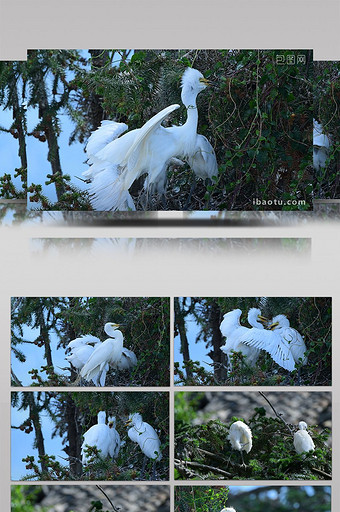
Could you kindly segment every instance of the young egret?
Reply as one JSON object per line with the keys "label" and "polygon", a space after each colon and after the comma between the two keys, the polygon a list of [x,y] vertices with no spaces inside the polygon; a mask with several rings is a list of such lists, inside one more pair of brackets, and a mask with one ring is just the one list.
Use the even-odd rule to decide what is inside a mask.
{"label": "young egret", "polygon": [[252,434],[251,430],[248,425],[241,421],[235,421],[230,427],[228,437],[229,440],[233,449],[238,450],[241,454],[242,461],[242,465],[244,465],[243,455],[243,451],[249,453],[252,448]]}
{"label": "young egret", "polygon": [[305,354],[307,350],[303,339],[299,332],[290,326],[290,322],[286,316],[281,314],[274,317],[268,330],[259,331],[253,330],[250,332],[242,334],[241,340],[244,344],[258,349],[267,351],[275,362],[285,369],[291,371],[295,370],[295,363],[300,362],[304,366],[307,362],[307,358]]}
{"label": "young egret", "polygon": [[118,329],[119,325],[114,323],[106,323],[104,329],[105,333],[111,337],[96,346],[91,356],[81,370],[81,376],[87,380],[96,380],[100,377],[100,385],[103,386],[105,385],[106,374],[109,368],[109,365],[115,366],[121,360],[123,349],[123,333]]}
{"label": "young egret", "polygon": [[79,370],[85,365],[89,358],[92,354],[97,344],[101,343],[99,338],[95,337],[91,335],[85,335],[73,340],[68,344],[67,349],[70,349],[70,354],[64,358],[71,363],[73,367]]}
{"label": "young egret", "polygon": [[81,447],[82,463],[83,465],[87,464],[92,457],[87,454],[86,447],[95,447],[100,453],[100,458],[105,458],[108,456],[114,457],[115,446],[113,445],[111,432],[109,427],[106,423],[106,412],[101,410],[98,414],[98,423],[94,425],[88,430],[84,433],[84,440]]}
{"label": "young egret", "polygon": [[112,456],[113,458],[117,458],[121,445],[121,441],[120,436],[117,430],[116,429],[116,419],[113,415],[108,418],[108,425],[110,432],[109,436],[110,434],[112,452]]}
{"label": "young egret", "polygon": [[[208,86],[208,82],[198,70],[187,68],[182,77],[182,88],[181,99],[187,110],[187,120],[183,125],[164,128],[161,123],[170,113],[179,108],[178,104],[170,105],[154,116],[141,127],[119,136],[126,130],[126,126],[116,122],[110,126],[107,122],[91,136],[87,150],[90,155],[90,169],[85,172],[85,176],[91,179],[90,192],[92,206],[95,210],[104,211],[115,211],[131,207],[131,198],[129,190],[134,181],[144,174],[148,174],[144,184],[147,189],[157,188],[158,181],[163,188],[166,170],[173,157],[178,157],[192,163],[193,169],[202,174],[201,168],[205,166],[207,175],[217,175],[216,157],[210,143],[206,144],[206,138],[197,137],[198,114],[196,102],[197,95]],[[115,139],[108,143],[110,128]]]}
{"label": "young egret", "polygon": [[267,322],[267,319],[261,315],[261,311],[256,308],[251,308],[248,313],[248,322],[254,328],[250,329],[240,324],[240,319],[242,312],[239,308],[226,313],[220,327],[222,335],[226,337],[226,344],[220,348],[228,356],[228,366],[231,371],[232,369],[232,352],[241,352],[244,356],[247,364],[252,367],[255,365],[260,354],[260,350],[257,349],[244,344],[241,339],[243,335],[247,334],[249,331],[260,330],[264,330],[263,323]]}
{"label": "young egret", "polygon": [[315,447],[314,443],[310,435],[308,434],[307,429],[307,425],[304,421],[300,421],[302,422],[299,422],[299,429],[294,435],[294,446],[297,453],[300,454],[306,452],[314,451]]}
{"label": "young egret", "polygon": [[314,119],[313,122],[313,166],[316,171],[319,171],[326,166],[326,161],[329,155],[330,147],[331,146],[329,137],[324,133],[323,126]]}
{"label": "young egret", "polygon": [[144,454],[144,458],[141,473],[141,477],[143,476],[147,459],[148,458],[154,460],[152,474],[152,478],[155,479],[155,462],[161,460],[162,456],[160,449],[160,440],[156,432],[152,426],[143,421],[141,414],[137,413],[132,413],[129,418],[125,426],[132,425],[128,432],[128,436],[132,441],[137,443]]}

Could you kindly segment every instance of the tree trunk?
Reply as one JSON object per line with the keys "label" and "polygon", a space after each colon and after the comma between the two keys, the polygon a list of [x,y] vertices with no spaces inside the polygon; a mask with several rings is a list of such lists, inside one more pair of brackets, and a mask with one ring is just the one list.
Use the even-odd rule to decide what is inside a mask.
{"label": "tree trunk", "polygon": [[[174,301],[175,317],[175,321],[179,332],[181,344],[181,348],[180,350],[182,354],[184,363],[190,362],[189,345],[186,333],[185,322],[185,315],[184,310],[181,310],[179,299],[175,297]],[[192,379],[192,372],[190,368],[186,367],[186,374],[188,379]]]}
{"label": "tree trunk", "polygon": [[67,425],[67,436],[68,444],[64,451],[68,454],[69,460],[70,472],[72,476],[79,476],[82,471],[82,466],[80,462],[81,444],[81,437],[78,432],[77,423],[78,412],[76,407],[71,397],[68,396],[66,400],[65,420]]}
{"label": "tree trunk", "polygon": [[[212,330],[212,336],[213,358],[213,362],[222,363],[222,352],[220,348],[223,344],[222,337],[220,329],[220,316],[221,314],[220,309],[217,303],[213,302],[211,306],[211,310],[210,315]],[[214,367],[214,375],[217,380],[220,381],[226,376],[226,372],[219,364]]]}
{"label": "tree trunk", "polygon": [[44,460],[43,459],[46,454],[44,444],[44,440],[42,432],[40,419],[37,404],[35,403],[34,394],[32,393],[27,393],[29,404],[29,417],[33,424],[35,431],[36,445],[41,462],[40,463],[42,472],[47,474],[48,468]]}

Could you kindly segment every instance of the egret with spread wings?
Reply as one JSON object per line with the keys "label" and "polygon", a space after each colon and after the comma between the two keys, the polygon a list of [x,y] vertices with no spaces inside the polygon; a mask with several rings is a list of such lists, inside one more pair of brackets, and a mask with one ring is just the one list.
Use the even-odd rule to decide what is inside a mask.
{"label": "egret with spread wings", "polygon": [[181,126],[162,127],[162,123],[167,116],[181,106],[177,104],[170,105],[148,120],[141,128],[133,130],[122,135],[128,128],[124,123],[109,122],[105,121],[99,129],[91,135],[87,147],[87,151],[91,168],[83,174],[92,181],[89,188],[92,207],[96,210],[103,211],[111,211],[131,209],[135,209],[129,190],[133,183],[144,174],[147,174],[144,185],[146,190],[157,189],[158,184],[163,189],[168,165],[175,156],[187,160],[199,177],[208,177],[217,176],[217,165],[214,150],[206,138],[197,134],[198,116],[196,101],[197,95],[208,86],[208,82],[198,70],[191,68],[187,68],[182,77],[182,88],[181,99],[187,110],[187,121]]}

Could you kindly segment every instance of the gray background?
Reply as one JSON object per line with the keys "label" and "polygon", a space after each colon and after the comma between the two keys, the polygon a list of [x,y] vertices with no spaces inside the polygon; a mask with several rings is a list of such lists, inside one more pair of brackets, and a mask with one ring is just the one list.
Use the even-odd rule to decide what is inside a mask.
{"label": "gray background", "polygon": [[[3,511],[10,510],[9,456],[10,452],[10,296],[29,295],[104,295],[226,296],[305,295],[333,296],[333,363],[334,367],[333,406],[333,432],[338,431],[340,390],[339,372],[340,298],[339,281],[340,223],[325,220],[321,222],[303,222],[298,225],[267,226],[186,227],[85,227],[51,226],[38,222],[12,228],[0,227],[1,250],[0,255],[1,284],[0,289],[0,415],[1,419],[0,478]],[[314,48],[314,59],[332,60],[340,58],[340,1],[281,0],[197,1],[160,0],[80,1],[61,0],[57,3],[47,0],[0,0],[0,59],[24,59],[28,48],[103,48],[107,47],[134,48],[184,47],[191,48]],[[143,251],[127,251],[125,245],[116,244],[95,253],[62,247],[45,252],[40,252],[31,240],[44,237],[53,238],[73,237],[119,238],[132,239],[136,237],[201,238],[216,237],[299,237],[312,238],[312,252],[311,257],[277,251],[242,253],[242,257],[228,249],[210,252],[197,250],[189,242],[173,243],[170,250],[163,251],[160,245],[152,244]],[[340,468],[339,444],[334,435],[334,481],[338,481]],[[340,485],[333,487],[333,512],[340,501]]]}

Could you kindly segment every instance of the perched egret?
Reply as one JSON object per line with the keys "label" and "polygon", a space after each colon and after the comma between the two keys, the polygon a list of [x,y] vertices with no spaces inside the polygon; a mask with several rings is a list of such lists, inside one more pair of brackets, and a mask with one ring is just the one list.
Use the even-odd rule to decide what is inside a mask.
{"label": "perched egret", "polygon": [[315,447],[314,443],[310,435],[308,434],[307,429],[307,425],[304,421],[300,421],[302,422],[299,422],[299,429],[298,431],[294,433],[294,446],[297,453],[300,454],[304,452],[307,452],[314,451]]}
{"label": "perched egret", "polygon": [[217,175],[217,166],[214,150],[206,138],[197,134],[198,116],[196,101],[197,95],[206,88],[209,83],[198,70],[187,68],[182,77],[182,88],[181,99],[187,110],[187,121],[181,126],[163,127],[161,123],[170,113],[179,108],[178,104],[170,105],[154,116],[140,128],[124,133],[128,127],[124,123],[106,122],[95,132],[91,136],[86,150],[89,156],[90,169],[83,174],[91,180],[90,190],[91,202],[93,209],[101,211],[113,211],[125,209],[135,209],[129,191],[134,181],[144,174],[147,174],[144,186],[148,191],[152,188],[157,190],[158,182],[163,189],[167,167],[174,157],[179,157],[191,163],[194,172],[200,177],[211,177]]}
{"label": "perched egret", "polygon": [[252,434],[251,430],[248,425],[241,421],[235,421],[230,427],[228,437],[229,440],[233,449],[237,450],[241,453],[242,463],[244,466],[243,453],[244,450],[248,454],[252,448]]}
{"label": "perched egret", "polygon": [[114,323],[105,323],[104,331],[111,337],[96,346],[93,352],[81,371],[81,376],[88,380],[97,380],[100,376],[100,384],[101,386],[105,385],[106,374],[109,368],[109,365],[115,366],[121,360],[123,349],[123,333],[118,329],[119,325]]}
{"label": "perched egret", "polygon": [[137,413],[132,413],[129,418],[125,426],[132,425],[128,431],[128,436],[132,441],[137,443],[144,454],[144,459],[141,474],[142,476],[144,474],[145,466],[147,458],[154,460],[153,469],[153,478],[155,478],[155,462],[161,460],[162,456],[160,449],[160,440],[156,432],[152,426],[143,421],[141,414]]}
{"label": "perched egret", "polygon": [[272,323],[269,327],[269,330],[252,330],[247,333],[243,333],[241,337],[242,343],[251,347],[267,351],[275,362],[285,369],[289,371],[295,370],[295,363],[300,362],[304,366],[307,362],[307,357],[305,354],[307,350],[303,339],[299,332],[290,326],[290,322],[286,316],[281,314],[276,316],[272,319]]}
{"label": "perched egret", "polygon": [[108,425],[110,432],[111,443],[112,449],[112,457],[115,458],[117,457],[121,446],[121,440],[118,432],[116,429],[116,419],[113,415],[108,418]]}
{"label": "perched egret", "polygon": [[329,137],[324,133],[323,126],[314,119],[313,122],[313,165],[315,170],[318,171],[326,166],[326,161],[329,155],[330,147],[331,146]]}
{"label": "perched egret", "polygon": [[226,313],[220,327],[222,335],[226,337],[226,344],[220,348],[228,356],[228,367],[232,370],[232,365],[231,360],[232,356],[232,352],[240,352],[244,355],[246,363],[250,366],[254,366],[260,354],[260,350],[256,348],[247,345],[242,342],[242,336],[254,330],[264,330],[263,322],[267,322],[267,319],[261,315],[261,311],[256,308],[251,308],[248,313],[248,322],[254,328],[250,329],[240,324],[240,319],[242,312],[239,308]]}
{"label": "perched egret", "polygon": [[106,412],[101,410],[98,414],[98,423],[94,425],[88,430],[84,433],[84,440],[82,444],[81,450],[82,460],[83,465],[87,464],[91,458],[87,453],[86,447],[95,447],[100,453],[100,458],[105,458],[110,455],[112,458],[114,455],[116,447],[113,443],[113,439],[111,434],[111,430],[107,424],[106,426]]}

